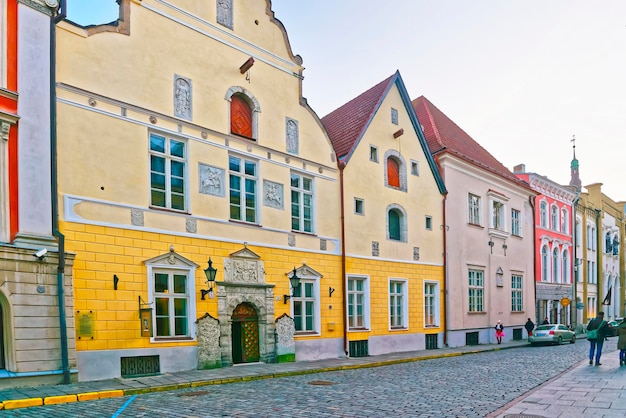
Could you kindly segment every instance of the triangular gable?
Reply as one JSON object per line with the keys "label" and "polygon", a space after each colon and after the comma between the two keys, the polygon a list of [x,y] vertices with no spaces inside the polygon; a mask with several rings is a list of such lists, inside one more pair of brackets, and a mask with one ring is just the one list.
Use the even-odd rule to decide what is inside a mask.
{"label": "triangular gable", "polygon": [[188,259],[178,254],[171,247],[170,252],[152,258],[147,260],[144,260],[144,264],[149,265],[158,265],[172,267],[179,267],[198,268],[199,265]]}
{"label": "triangular gable", "polygon": [[510,170],[494,157],[463,130],[428,100],[424,96],[420,96],[412,102],[417,117],[421,124],[430,150],[434,155],[445,152],[455,155],[462,159],[525,187],[530,188],[524,182],[516,177]]}
{"label": "triangular gable", "polygon": [[231,253],[230,256],[232,258],[241,258],[259,260],[261,257],[249,249],[244,244],[244,248],[235,252]]}
{"label": "triangular gable", "polygon": [[[296,273],[299,277],[308,276],[315,276],[321,278],[324,276],[318,272],[307,265],[303,263],[303,265],[297,268],[296,269]],[[290,277],[293,271],[294,270],[291,270],[285,274],[289,277]]]}
{"label": "triangular gable", "polygon": [[397,87],[405,109],[420,143],[422,150],[441,194],[446,193],[445,185],[429,149],[409,96],[400,74],[397,70],[395,74],[353,99],[328,115],[322,118],[322,122],[327,130],[339,159],[347,164],[370,124],[393,85]]}

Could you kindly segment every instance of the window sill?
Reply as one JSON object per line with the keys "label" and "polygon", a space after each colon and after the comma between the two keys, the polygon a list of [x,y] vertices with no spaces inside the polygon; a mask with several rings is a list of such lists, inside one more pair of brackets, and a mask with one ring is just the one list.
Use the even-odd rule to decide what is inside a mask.
{"label": "window sill", "polygon": [[229,223],[230,222],[237,224],[255,227],[262,227],[262,225],[258,223],[247,222],[245,221],[234,219],[229,219]]}
{"label": "window sill", "polygon": [[149,205],[149,209],[152,210],[168,212],[180,214],[192,215],[189,211],[184,210],[180,210],[169,208],[151,205]]}
{"label": "window sill", "polygon": [[482,311],[468,311],[470,312],[466,312],[470,315],[484,315],[488,312]]}
{"label": "window sill", "polygon": [[321,334],[319,332],[315,331],[296,331],[295,334],[296,337],[301,336],[321,336]]}
{"label": "window sill", "polygon": [[298,230],[293,230],[292,228],[291,232],[294,233],[301,234],[309,236],[316,236],[318,235],[314,232],[309,232]]}
{"label": "window sill", "polygon": [[408,329],[408,327],[404,326],[402,327],[395,327],[389,328],[389,331],[392,332],[403,331],[407,331]]}
{"label": "window sill", "polygon": [[475,224],[470,222],[469,221],[467,225],[472,227],[481,228],[479,229],[484,229],[484,227],[483,226],[479,224]]}
{"label": "window sill", "polygon": [[191,337],[154,337],[152,341],[153,342],[157,343],[158,342],[186,342],[193,341],[195,340]]}
{"label": "window sill", "polygon": [[349,327],[348,332],[368,332],[371,330],[368,328],[350,328]]}

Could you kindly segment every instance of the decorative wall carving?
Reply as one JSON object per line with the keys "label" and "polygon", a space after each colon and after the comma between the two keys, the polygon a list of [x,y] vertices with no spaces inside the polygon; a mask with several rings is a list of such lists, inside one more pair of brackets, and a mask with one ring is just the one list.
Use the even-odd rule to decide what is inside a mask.
{"label": "decorative wall carving", "polygon": [[216,7],[217,5],[217,23],[218,23],[233,30],[233,0],[217,0]]}
{"label": "decorative wall carving", "polygon": [[283,198],[283,190],[284,188],[282,184],[277,183],[267,180],[263,180],[263,200],[264,206],[270,207],[283,210],[284,209]]}
{"label": "decorative wall carving", "polygon": [[174,75],[174,116],[188,120],[192,119],[192,80],[178,75]]}
{"label": "decorative wall carving", "polygon": [[196,233],[197,231],[197,220],[193,218],[187,218],[186,221],[186,232],[189,233]]}
{"label": "decorative wall carving", "polygon": [[286,118],[286,149],[288,153],[295,154],[297,155],[299,151],[299,132],[298,121],[290,118]]}
{"label": "decorative wall carving", "polygon": [[144,213],[142,210],[136,209],[131,209],[131,224],[134,226],[144,226]]}
{"label": "decorative wall carving", "polygon": [[199,192],[203,194],[214,195],[214,196],[225,197],[225,170],[220,168],[199,163],[198,167],[199,179]]}
{"label": "decorative wall carving", "polygon": [[198,369],[208,369],[221,367],[221,349],[219,344],[220,332],[220,328],[219,321],[208,314],[207,314],[197,320],[197,325],[198,357]]}
{"label": "decorative wall carving", "polygon": [[379,256],[379,242],[375,241],[372,241],[372,256]]}
{"label": "decorative wall carving", "polygon": [[278,362],[291,362],[295,361],[295,324],[293,319],[285,314],[276,319],[276,327],[277,343],[276,347],[277,359]]}

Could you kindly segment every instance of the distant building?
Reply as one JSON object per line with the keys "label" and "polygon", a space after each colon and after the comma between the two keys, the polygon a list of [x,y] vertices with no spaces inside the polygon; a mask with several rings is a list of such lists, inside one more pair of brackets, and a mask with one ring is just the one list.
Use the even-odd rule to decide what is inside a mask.
{"label": "distant building", "polygon": [[534,199],[534,246],[536,289],[536,296],[535,323],[541,323],[546,317],[550,323],[559,323],[573,326],[578,323],[572,315],[576,310],[576,304],[573,287],[573,261],[574,257],[573,236],[573,204],[578,194],[568,186],[563,186],[539,174],[526,172],[524,163],[514,167],[514,172],[517,177],[529,184],[531,188],[540,194]]}

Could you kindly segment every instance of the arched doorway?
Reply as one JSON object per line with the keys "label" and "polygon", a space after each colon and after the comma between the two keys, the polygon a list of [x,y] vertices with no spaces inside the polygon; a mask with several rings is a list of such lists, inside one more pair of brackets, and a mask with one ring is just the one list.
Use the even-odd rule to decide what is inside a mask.
{"label": "arched doorway", "polygon": [[260,360],[259,343],[259,335],[258,316],[256,311],[253,306],[247,303],[240,303],[234,310],[232,316],[232,356],[234,364],[256,362]]}

